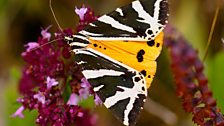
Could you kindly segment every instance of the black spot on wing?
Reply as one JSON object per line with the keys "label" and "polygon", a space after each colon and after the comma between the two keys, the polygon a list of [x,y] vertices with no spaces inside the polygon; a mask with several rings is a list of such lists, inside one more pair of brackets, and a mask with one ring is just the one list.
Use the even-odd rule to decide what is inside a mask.
{"label": "black spot on wing", "polygon": [[136,82],[138,82],[142,79],[139,77],[135,77],[134,80]]}
{"label": "black spot on wing", "polygon": [[145,52],[142,48],[137,54],[137,58],[138,62],[143,62],[144,57],[142,56],[146,53]]}
{"label": "black spot on wing", "polygon": [[152,47],[153,46],[155,45],[155,41],[153,40],[151,40],[147,42],[147,45]]}
{"label": "black spot on wing", "polygon": [[99,46],[97,44],[93,44],[94,48],[95,47]]}
{"label": "black spot on wing", "polygon": [[134,126],[135,125],[137,120],[138,120],[140,112],[141,112],[141,108],[142,108],[144,104],[144,100],[146,99],[146,96],[142,94],[138,94],[138,97],[140,98],[136,98],[134,104],[133,103],[133,108],[130,112],[129,116],[128,114],[129,122],[130,126]]}
{"label": "black spot on wing", "polygon": [[142,70],[140,73],[144,75],[145,77],[146,75],[147,74],[145,70]]}
{"label": "black spot on wing", "polygon": [[151,30],[147,30],[147,34],[152,35],[153,33],[153,31]]}
{"label": "black spot on wing", "polygon": [[128,99],[121,100],[119,101],[114,105],[109,108],[111,111],[111,112],[115,114],[118,120],[120,120],[122,123],[124,120],[124,112],[130,100],[130,98],[126,98]]}
{"label": "black spot on wing", "polygon": [[142,90],[145,91],[145,87],[142,87]]}

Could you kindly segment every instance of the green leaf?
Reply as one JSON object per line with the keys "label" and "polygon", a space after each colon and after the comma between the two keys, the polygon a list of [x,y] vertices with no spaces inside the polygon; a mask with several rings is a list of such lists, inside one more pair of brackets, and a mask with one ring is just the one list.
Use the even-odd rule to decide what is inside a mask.
{"label": "green leaf", "polygon": [[95,96],[90,96],[86,99],[82,100],[78,103],[78,105],[84,107],[82,108],[91,109],[95,106],[94,97]]}
{"label": "green leaf", "polygon": [[222,52],[220,53],[218,53],[214,58],[210,59],[209,58],[208,67],[208,75],[210,86],[213,92],[214,97],[217,99],[217,104],[220,109],[221,107],[222,112],[224,112],[224,91],[223,93],[224,85],[224,75],[223,77],[224,73],[224,53]]}
{"label": "green leaf", "polygon": [[[16,82],[13,78],[13,81],[12,79],[8,85],[7,83],[7,86],[4,91],[4,98],[2,103],[4,103],[4,110],[5,110],[3,115],[6,122],[6,126],[31,126],[35,125],[35,120],[37,116],[37,112],[35,111],[33,111],[25,110],[23,113],[25,117],[26,118],[21,119],[17,117],[13,118],[10,116],[22,105],[18,103],[17,104],[16,100],[19,96],[17,88],[18,88],[18,82],[17,84],[18,79]],[[17,75],[14,77],[19,77],[16,69],[14,69],[11,75]]]}
{"label": "green leaf", "polygon": [[62,95],[62,96],[64,100],[64,101],[68,101],[71,94],[72,93],[69,81],[72,79],[70,76],[69,76],[66,81],[66,85],[64,86],[66,86]]}
{"label": "green leaf", "polygon": [[12,67],[10,70],[10,74],[12,78],[14,81],[18,81],[20,79],[21,75],[21,70],[17,67]]}

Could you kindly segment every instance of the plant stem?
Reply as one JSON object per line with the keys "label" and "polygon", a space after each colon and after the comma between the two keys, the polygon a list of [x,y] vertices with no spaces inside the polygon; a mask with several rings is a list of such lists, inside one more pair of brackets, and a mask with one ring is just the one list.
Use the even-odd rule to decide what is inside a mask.
{"label": "plant stem", "polygon": [[219,5],[220,1],[221,0],[217,0],[217,5],[214,17],[212,23],[212,25],[210,31],[209,36],[206,47],[205,52],[203,59],[203,62],[205,62],[208,52],[209,47],[211,43],[212,38],[214,31],[215,26],[218,16],[220,8],[220,3]]}

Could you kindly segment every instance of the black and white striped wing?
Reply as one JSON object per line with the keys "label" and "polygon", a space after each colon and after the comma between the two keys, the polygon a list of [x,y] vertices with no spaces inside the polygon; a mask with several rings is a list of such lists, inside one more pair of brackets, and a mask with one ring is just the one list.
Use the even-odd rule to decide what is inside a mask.
{"label": "black and white striped wing", "polygon": [[75,49],[76,56],[75,54],[75,60],[82,68],[82,72],[85,77],[92,86],[94,90],[103,102],[106,107],[111,110],[114,115],[125,125],[131,125],[131,126],[135,124],[137,120],[146,98],[147,94],[146,82],[144,76],[140,73],[133,69],[99,52],[89,48],[84,49]]}
{"label": "black and white striped wing", "polygon": [[87,36],[93,38],[91,39],[110,40],[133,40],[140,41],[151,40],[155,38],[163,29],[167,23],[168,17],[168,5],[167,0],[135,0],[130,4],[126,6],[119,8],[118,8],[114,11],[108,14],[102,16],[96,21],[92,23],[91,23],[81,31],[78,33],[80,33]]}

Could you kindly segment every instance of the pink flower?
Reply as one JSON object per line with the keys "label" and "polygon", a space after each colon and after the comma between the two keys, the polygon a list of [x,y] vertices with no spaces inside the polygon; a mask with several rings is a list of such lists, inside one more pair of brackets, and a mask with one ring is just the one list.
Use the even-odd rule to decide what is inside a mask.
{"label": "pink flower", "polygon": [[90,88],[91,86],[87,80],[86,78],[82,78],[81,83],[81,87],[86,88]]}
{"label": "pink flower", "polygon": [[24,118],[24,116],[22,112],[23,112],[25,108],[26,107],[22,106],[16,110],[16,112],[10,117],[14,117],[18,116],[20,118]]}
{"label": "pink flower", "polygon": [[81,87],[83,87],[79,90],[79,94],[82,99],[87,99],[88,97],[89,95],[90,97],[90,91],[91,85],[89,83],[86,79],[87,78],[82,78],[81,83]]}
{"label": "pink flower", "polygon": [[79,14],[80,20],[84,20],[84,16],[88,9],[83,6],[83,7],[79,9],[77,8],[75,8],[75,11],[78,16]]}
{"label": "pink flower", "polygon": [[42,29],[41,34],[43,38],[43,39],[47,39],[49,41],[51,37],[51,33],[47,32],[52,26],[51,24],[50,27],[49,25],[46,29]]}
{"label": "pink flower", "polygon": [[79,99],[78,95],[77,95],[74,93],[73,92],[70,96],[70,97],[67,103],[69,105],[78,105]]}
{"label": "pink flower", "polygon": [[102,105],[102,102],[98,95],[95,95],[95,99],[94,100],[96,105]]}
{"label": "pink flower", "polygon": [[42,92],[38,92],[38,93],[33,96],[33,97],[43,104],[45,104],[46,101],[44,100],[46,99],[43,93]]}
{"label": "pink flower", "polygon": [[51,89],[52,86],[54,86],[58,85],[58,82],[53,78],[47,77],[47,82],[46,80],[47,85],[47,89]]}
{"label": "pink flower", "polygon": [[24,102],[23,98],[17,98],[17,100],[16,101],[20,103]]}
{"label": "pink flower", "polygon": [[27,47],[26,52],[29,52],[34,49],[40,46],[39,45],[37,42],[29,42],[29,43],[24,46]]}
{"label": "pink flower", "polygon": [[79,90],[79,94],[82,100],[83,99],[87,99],[88,97],[89,95],[90,97],[90,93],[89,88],[82,88]]}
{"label": "pink flower", "polygon": [[83,117],[84,113],[82,112],[78,112],[77,116],[79,117]]}

